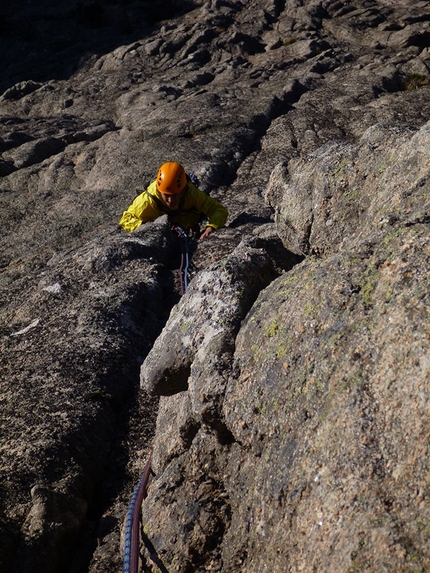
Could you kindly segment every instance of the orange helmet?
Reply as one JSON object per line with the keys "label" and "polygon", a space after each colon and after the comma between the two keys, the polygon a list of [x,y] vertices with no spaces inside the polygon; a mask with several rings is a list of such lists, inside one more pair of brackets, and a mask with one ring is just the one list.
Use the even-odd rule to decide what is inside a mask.
{"label": "orange helmet", "polygon": [[159,169],[156,180],[156,187],[158,191],[164,194],[177,194],[182,192],[187,183],[185,171],[182,165],[176,162],[166,162]]}

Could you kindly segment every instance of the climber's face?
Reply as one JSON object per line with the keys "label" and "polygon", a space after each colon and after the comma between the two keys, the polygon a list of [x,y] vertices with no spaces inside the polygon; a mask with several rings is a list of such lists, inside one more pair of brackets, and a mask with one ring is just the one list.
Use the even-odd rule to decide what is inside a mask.
{"label": "climber's face", "polygon": [[181,199],[182,193],[172,194],[166,194],[160,193],[161,197],[163,201],[169,208],[174,209],[178,207]]}

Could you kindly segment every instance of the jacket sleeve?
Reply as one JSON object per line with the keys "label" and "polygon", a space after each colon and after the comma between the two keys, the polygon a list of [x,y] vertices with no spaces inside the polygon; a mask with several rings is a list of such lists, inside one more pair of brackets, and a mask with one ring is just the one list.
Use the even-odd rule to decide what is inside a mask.
{"label": "jacket sleeve", "polygon": [[228,215],[227,209],[220,203],[193,185],[193,190],[192,192],[195,198],[196,207],[200,212],[204,213],[208,220],[206,225],[218,229],[225,225]]}
{"label": "jacket sleeve", "polygon": [[133,202],[123,214],[119,222],[120,225],[124,230],[132,232],[143,223],[154,220],[161,215],[155,203],[150,198],[146,192],[143,192],[135,198]]}

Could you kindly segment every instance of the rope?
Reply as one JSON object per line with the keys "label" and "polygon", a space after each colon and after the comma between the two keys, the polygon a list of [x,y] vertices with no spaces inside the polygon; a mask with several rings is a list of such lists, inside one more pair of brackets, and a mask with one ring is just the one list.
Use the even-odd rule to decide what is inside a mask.
{"label": "rope", "polygon": [[123,569],[124,573],[138,573],[139,569],[139,532],[140,514],[142,502],[146,497],[147,493],[147,486],[150,474],[151,468],[152,452],[151,452],[144,471],[134,491],[130,502],[126,519],[126,524],[124,546],[124,554]]}
{"label": "rope", "polygon": [[[139,529],[141,506],[143,501],[146,497],[147,491],[147,484],[149,479],[151,467],[152,451],[144,471],[133,493],[129,506],[126,519],[124,546],[123,573],[138,573],[139,569]],[[181,294],[184,295],[188,287],[189,256],[187,235],[182,227],[175,225],[171,227],[178,235],[181,241],[181,263],[179,271],[181,286]]]}
{"label": "rope", "polygon": [[188,288],[188,279],[189,261],[188,240],[187,235],[183,228],[175,224],[172,228],[178,235],[181,241],[181,263],[179,271],[180,280],[181,288],[181,295],[184,295]]}
{"label": "rope", "polygon": [[188,245],[188,241],[186,236],[183,240],[184,244],[184,252],[181,253],[181,266],[179,271],[181,279],[181,294],[184,295],[188,288],[188,276],[189,262]]}

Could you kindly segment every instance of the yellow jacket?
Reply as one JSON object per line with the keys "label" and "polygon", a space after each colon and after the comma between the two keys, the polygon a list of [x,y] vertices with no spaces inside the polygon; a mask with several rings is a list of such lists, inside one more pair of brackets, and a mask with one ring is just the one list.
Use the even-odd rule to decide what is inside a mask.
{"label": "yellow jacket", "polygon": [[169,220],[172,224],[178,224],[186,230],[190,229],[199,222],[201,214],[204,214],[208,220],[206,226],[210,226],[217,230],[225,224],[228,215],[228,211],[223,205],[212,198],[199,189],[190,181],[188,181],[186,191],[179,205],[176,209],[171,209],[166,205],[162,201],[160,193],[156,190],[156,181],[153,181],[144,192],[137,196],[133,202],[123,214],[119,223],[124,230],[132,232],[143,223],[153,220],[164,214],[168,214]]}

